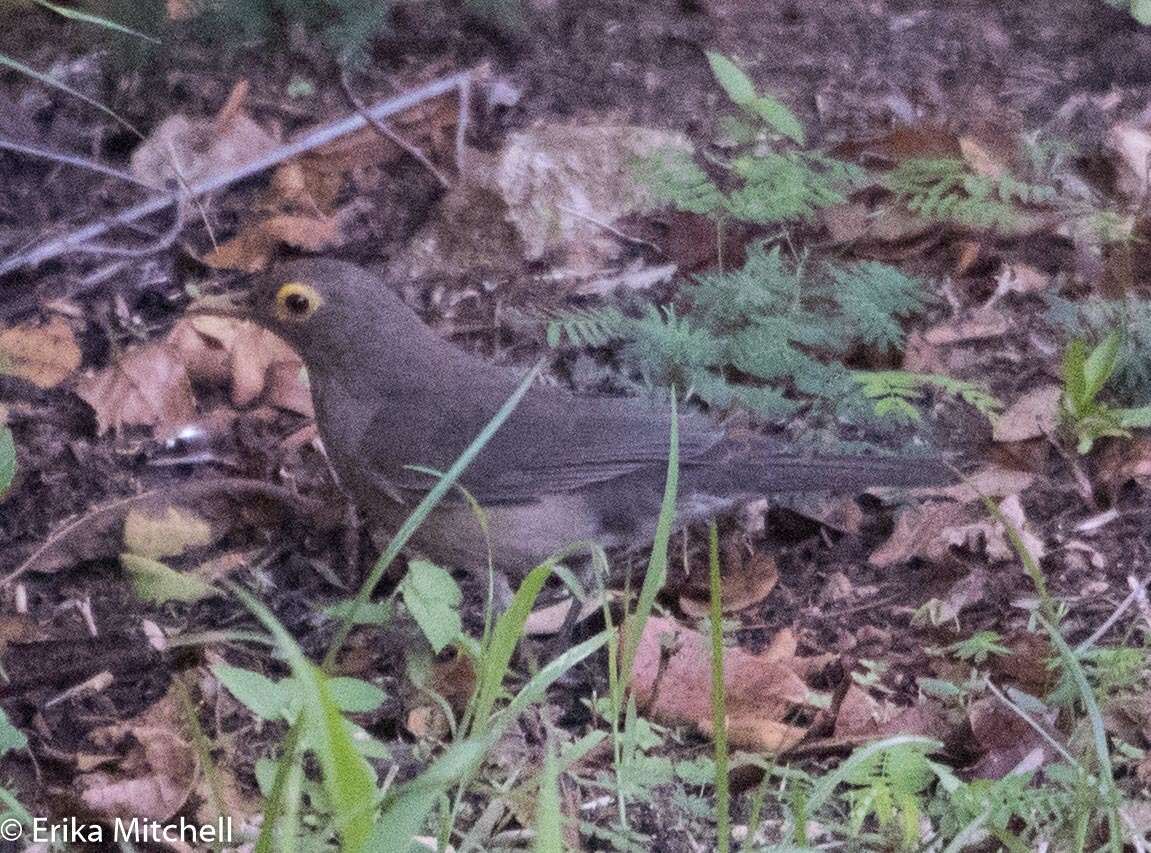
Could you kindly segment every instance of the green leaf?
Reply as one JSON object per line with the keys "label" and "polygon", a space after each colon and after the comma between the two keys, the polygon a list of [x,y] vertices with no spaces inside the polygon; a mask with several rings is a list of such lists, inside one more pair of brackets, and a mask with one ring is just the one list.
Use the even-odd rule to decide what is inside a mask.
{"label": "green leaf", "polygon": [[1084,393],[1087,401],[1093,401],[1104,387],[1114,371],[1118,356],[1121,340],[1121,334],[1117,331],[1113,331],[1099,344],[1095,347],[1087,358],[1083,365]]}
{"label": "green leaf", "polygon": [[714,51],[708,51],[706,55],[714,77],[724,90],[732,102],[740,106],[748,107],[756,101],[757,96],[754,84],[748,76],[726,56]]}
{"label": "green leaf", "polygon": [[756,98],[750,104],[744,105],[747,109],[764,120],[773,130],[800,145],[806,145],[806,135],[804,127],[796,115],[785,105],[773,97],[764,95]]}
{"label": "green leaf", "polygon": [[1117,409],[1114,414],[1116,415],[1120,426],[1125,429],[1151,428],[1151,405],[1141,407]]}
{"label": "green leaf", "polygon": [[0,755],[13,750],[21,750],[26,748],[28,744],[26,735],[12,724],[4,711],[0,708]]}
{"label": "green leaf", "polygon": [[1131,0],[1130,13],[1137,22],[1144,26],[1151,25],[1151,0]]}
{"label": "green leaf", "polygon": [[[273,636],[279,649],[290,665],[300,692],[301,738],[309,745],[320,765],[323,787],[332,806],[337,830],[341,838],[341,850],[354,852],[370,849],[367,843],[373,830],[377,789],[375,772],[355,746],[351,727],[334,701],[328,677],[310,661],[290,634],[266,607],[247,591],[233,585],[231,590]],[[257,844],[257,850],[270,850],[275,821],[265,814],[266,823]]]}
{"label": "green leaf", "polygon": [[328,680],[328,686],[334,702],[344,713],[367,713],[377,709],[387,700],[387,694],[378,686],[358,678],[348,677],[333,677]]}
{"label": "green leaf", "polygon": [[1063,386],[1065,399],[1073,416],[1078,417],[1083,415],[1090,400],[1086,395],[1085,364],[1087,358],[1086,343],[1082,338],[1074,338],[1066,347],[1063,359]]}
{"label": "green leaf", "polygon": [[437,654],[457,639],[462,629],[459,609],[462,599],[461,590],[450,574],[442,568],[424,560],[415,560],[410,564],[408,573],[401,584],[401,593],[405,604],[434,650]]}
{"label": "green leaf", "polygon": [[537,797],[535,821],[536,835],[534,846],[535,853],[564,853],[563,812],[561,806],[559,786],[560,767],[553,744],[549,740],[546,746],[545,763]]}
{"label": "green leaf", "polygon": [[11,431],[6,425],[0,424],[0,498],[10,489],[15,477],[16,469],[16,449],[14,439]]}
{"label": "green leaf", "polygon": [[240,702],[257,716],[266,721],[280,721],[286,719],[289,707],[299,694],[298,686],[291,684],[289,679],[274,680],[258,672],[221,663],[211,667],[212,673],[223,686]]}
{"label": "green leaf", "polygon": [[172,601],[193,602],[219,594],[219,590],[194,575],[179,572],[156,560],[130,553],[122,553],[120,557],[121,566],[130,573],[135,594],[143,601],[155,603],[164,603]]}

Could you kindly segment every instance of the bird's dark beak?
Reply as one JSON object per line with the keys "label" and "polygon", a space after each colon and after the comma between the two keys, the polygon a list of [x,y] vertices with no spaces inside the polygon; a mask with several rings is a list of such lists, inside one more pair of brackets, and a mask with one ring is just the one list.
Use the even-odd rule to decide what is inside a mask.
{"label": "bird's dark beak", "polygon": [[214,294],[199,297],[188,306],[187,313],[194,315],[202,315],[221,316],[247,320],[252,318],[254,304],[253,291],[248,290],[219,294]]}

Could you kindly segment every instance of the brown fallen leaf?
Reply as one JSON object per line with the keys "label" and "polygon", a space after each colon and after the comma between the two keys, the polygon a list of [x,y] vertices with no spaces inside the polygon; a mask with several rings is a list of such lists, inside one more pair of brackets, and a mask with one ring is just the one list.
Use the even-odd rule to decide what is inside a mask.
{"label": "brown fallen leaf", "polygon": [[[771,556],[757,551],[747,560],[725,560],[722,584],[722,612],[734,613],[759,603],[766,599],[778,582],[779,574],[776,562]],[[701,579],[699,584],[686,589],[679,599],[679,604],[684,613],[695,618],[705,618],[710,612],[709,591]]]}
{"label": "brown fallen leaf", "polygon": [[1060,425],[1060,403],[1063,391],[1056,385],[1046,385],[1029,392],[1009,406],[1007,410],[996,418],[993,428],[993,439],[997,442],[1017,442],[1054,435]]}
{"label": "brown fallen leaf", "polygon": [[[800,660],[781,655],[793,646],[784,643],[783,648],[757,655],[738,648],[725,649],[724,680],[727,697],[728,733],[732,745],[780,754],[803,739],[807,729],[785,721],[792,712],[808,703],[809,689],[796,670],[806,665]],[[632,686],[646,713],[654,719],[667,724],[690,723],[705,733],[712,733],[710,639],[667,618],[654,617],[649,619],[639,643],[632,676]],[[670,649],[665,659],[665,638]]]}
{"label": "brown fallen leaf", "polygon": [[22,325],[0,330],[0,374],[11,374],[27,380],[42,388],[54,387],[70,376],[81,364],[81,352],[70,326],[62,317],[54,316],[44,325]]}
{"label": "brown fallen leaf", "polygon": [[927,487],[911,490],[916,496],[947,499],[963,504],[979,501],[982,497],[1001,498],[1024,492],[1035,482],[1037,476],[1033,473],[991,464],[971,473],[964,475],[962,482],[953,485],[941,487]]}
{"label": "brown fallen leaf", "polygon": [[111,366],[79,381],[75,392],[94,409],[100,434],[127,426],[145,426],[162,429],[175,427],[196,416],[196,406],[189,377],[182,361],[165,342],[153,342],[124,352]]}
{"label": "brown fallen leaf", "polygon": [[207,522],[212,540],[216,541],[227,532],[240,526],[281,521],[283,515],[298,515],[317,525],[337,523],[335,518],[327,518],[321,502],[302,497],[285,488],[264,481],[233,478],[221,478],[187,482],[179,485],[113,501],[95,508],[87,514],[58,528],[15,570],[0,580],[1,588],[27,572],[51,573],[88,560],[114,557],[124,551],[123,534],[126,519],[133,512],[152,518],[163,518],[171,508],[190,513]]}
{"label": "brown fallen leaf", "polygon": [[259,401],[308,416],[314,416],[310,391],[303,379],[303,365],[297,353],[273,333],[253,323],[228,317],[197,315],[183,318],[174,325],[167,340],[186,362],[191,380],[214,384],[231,383],[231,402],[242,409]]}
{"label": "brown fallen leaf", "polygon": [[1142,202],[1146,201],[1148,190],[1148,171],[1151,166],[1151,130],[1129,123],[1119,123],[1110,129],[1105,140],[1105,146],[1112,154],[1117,166],[1117,188],[1127,199]]}
{"label": "brown fallen leaf", "polygon": [[247,94],[247,83],[241,80],[233,89],[227,101],[216,116],[209,118],[191,118],[182,114],[175,114],[164,119],[132,153],[130,161],[132,175],[158,188],[165,188],[175,181],[190,183],[229,171],[270,151],[278,145],[277,137],[265,130],[242,110],[242,104]]}
{"label": "brown fallen leaf", "polygon": [[935,346],[946,346],[962,342],[1000,338],[1007,333],[1010,327],[1010,321],[1004,312],[994,309],[980,308],[942,324],[930,328],[922,333],[925,342]]}
{"label": "brown fallen leaf", "polygon": [[169,504],[162,507],[142,506],[130,509],[125,520],[123,537],[124,549],[136,555],[157,559],[180,555],[191,549],[201,548],[211,544],[216,538],[208,521],[185,508]]}
{"label": "brown fallen leaf", "polygon": [[310,252],[318,252],[342,245],[345,239],[342,229],[341,218],[337,216],[326,216],[281,214],[247,224],[232,238],[209,252],[200,259],[202,263],[217,269],[227,269],[250,273],[262,271],[268,267],[276,251],[283,245]]}
{"label": "brown fallen leaf", "polygon": [[185,736],[180,702],[174,684],[163,698],[132,719],[93,730],[89,734],[89,740],[99,752],[116,755],[115,765],[106,769],[78,774],[75,779],[81,800],[98,815],[110,818],[139,818],[164,822],[173,817],[182,807],[196,784],[199,773],[199,759],[195,747]]}

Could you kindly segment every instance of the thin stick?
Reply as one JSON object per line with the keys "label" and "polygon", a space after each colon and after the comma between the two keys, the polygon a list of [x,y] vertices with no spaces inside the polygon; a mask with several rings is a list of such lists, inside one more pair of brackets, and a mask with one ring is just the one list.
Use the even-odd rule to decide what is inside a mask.
{"label": "thin stick", "polygon": [[451,183],[447,177],[431,160],[425,153],[383,122],[371,116],[362,100],[353,91],[345,69],[341,67],[339,75],[340,85],[347,100],[368,123],[380,134],[414,158],[446,189],[450,189]]}
{"label": "thin stick", "polygon": [[73,166],[115,178],[152,191],[155,187],[127,172],[86,158],[42,146],[22,143],[0,136],[0,148],[23,154]]}
{"label": "thin stick", "polygon": [[[116,227],[137,221],[176,204],[182,198],[197,197],[220,190],[306,152],[367,126],[367,119],[357,113],[311,131],[299,139],[285,144],[263,156],[227,172],[210,176],[191,185],[187,191],[163,193],[101,221],[82,227],[60,238],[46,242],[0,261],[0,275],[38,264],[72,251]],[[461,72],[429,83],[404,94],[378,102],[367,110],[366,114],[376,119],[384,119],[454,90],[462,90],[469,78],[469,72]]]}

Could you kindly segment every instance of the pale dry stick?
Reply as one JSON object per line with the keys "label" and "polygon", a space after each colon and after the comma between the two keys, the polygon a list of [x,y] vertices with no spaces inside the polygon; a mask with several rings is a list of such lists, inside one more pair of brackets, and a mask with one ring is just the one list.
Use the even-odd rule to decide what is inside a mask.
{"label": "pale dry stick", "polygon": [[419,162],[445,189],[451,189],[451,182],[447,177],[431,160],[425,153],[383,122],[370,116],[364,103],[353,91],[345,69],[341,68],[339,75],[340,84],[345,97],[353,107],[376,131]]}
{"label": "pale dry stick", "polygon": [[33,157],[68,165],[114,178],[151,191],[156,188],[152,185],[123,170],[80,156],[37,145],[22,143],[0,136],[0,148]]}
{"label": "pale dry stick", "polygon": [[1132,576],[1128,576],[1127,581],[1132,590],[1131,594],[1134,598],[1137,607],[1142,617],[1150,629],[1151,627],[1151,603],[1148,599],[1147,590],[1148,584],[1151,583],[1151,578],[1144,579],[1142,582],[1138,581]]}
{"label": "pale dry stick", "polygon": [[1129,582],[1133,587],[1132,591],[1100,626],[1086,639],[1075,647],[1075,655],[1081,655],[1094,646],[1118,621],[1130,607],[1136,603],[1142,593],[1143,602],[1146,603],[1146,586],[1151,583],[1151,575],[1138,582],[1133,578],[1129,578]]}
{"label": "pale dry stick", "polygon": [[[172,192],[162,193],[106,219],[75,230],[63,236],[0,260],[0,275],[38,264],[67,253],[105,234],[115,227],[132,223],[170,207],[186,196],[196,198],[225,188],[235,183],[367,126],[366,117],[356,114],[325,125],[260,157],[227,172],[205,178],[191,185],[188,192]],[[460,72],[431,82],[401,95],[378,102],[367,110],[367,115],[382,120],[422,103],[453,91],[464,91],[470,72]]]}

